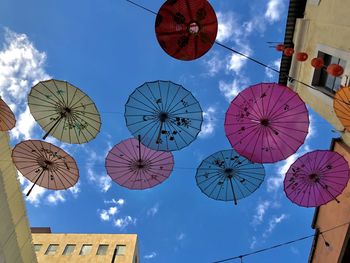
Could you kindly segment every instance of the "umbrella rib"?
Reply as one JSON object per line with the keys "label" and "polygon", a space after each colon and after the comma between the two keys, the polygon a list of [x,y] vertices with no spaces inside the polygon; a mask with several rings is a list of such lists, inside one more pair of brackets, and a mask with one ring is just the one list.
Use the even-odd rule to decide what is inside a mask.
{"label": "umbrella rib", "polygon": [[[101,122],[100,121],[93,118],[89,117],[85,115],[81,112],[73,111],[73,114],[71,114],[76,116],[82,120],[86,121],[84,119],[84,118],[99,124],[101,124]],[[99,116],[97,113],[96,116]],[[97,130],[96,127],[95,130]]]}
{"label": "umbrella rib", "polygon": [[176,92],[175,91],[174,95],[171,100],[166,110],[166,112],[170,112],[170,110],[168,110],[172,107],[171,106],[180,90],[182,86],[178,85],[177,84],[177,88],[178,88]]}
{"label": "umbrella rib", "polygon": [[160,81],[157,82],[158,86],[157,84],[158,87],[160,98],[162,98],[160,104],[161,102],[161,111],[164,111],[163,98],[162,93],[160,87]]}
{"label": "umbrella rib", "polygon": [[[140,108],[126,104],[125,107],[133,108],[134,109],[139,110],[143,113],[144,112],[152,113],[150,114],[155,115],[156,111],[155,112],[153,108],[150,109],[154,111],[147,110],[143,108]],[[129,115],[124,115],[127,116]],[[142,115],[141,113],[140,115]]]}
{"label": "umbrella rib", "polygon": [[[168,112],[172,113],[185,108],[194,104],[196,104],[196,101],[192,104],[185,106],[185,102],[184,99],[185,99],[192,94],[189,92],[186,93],[188,94],[184,94],[184,96],[180,99],[182,100],[178,100],[175,105],[168,109]],[[174,112],[174,108],[175,108],[180,104],[182,103],[182,106],[184,106],[179,109],[175,111]]]}
{"label": "umbrella rib", "polygon": [[[62,93],[61,93],[59,88],[57,86],[55,80],[53,80],[54,85],[57,91],[55,92],[58,93],[62,100],[63,104],[63,105],[67,105],[67,102],[66,104],[64,97],[63,99]],[[66,87],[66,92],[68,92],[67,87]],[[66,83],[65,81],[66,85],[67,86],[67,82]]]}
{"label": "umbrella rib", "polygon": [[[61,101],[59,97],[57,97],[57,94],[56,94],[49,89],[46,85],[41,82],[40,83],[58,100],[55,100],[48,96],[49,97],[45,96],[48,94],[45,94],[42,92],[37,88],[35,89],[34,87],[30,93],[30,97],[36,98],[37,99],[41,101],[47,102],[49,104],[53,106],[51,107],[55,107],[55,106],[58,101],[60,105],[63,106],[64,106],[64,102]],[[52,101],[52,102],[46,100],[42,98],[36,96],[31,93],[34,91],[40,94],[46,98]]]}
{"label": "umbrella rib", "polygon": [[[148,83],[146,83],[146,86],[151,94],[151,95],[156,102],[157,100],[157,99],[153,93]],[[154,108],[160,111],[161,111],[161,108],[158,103],[155,103],[150,101],[152,104],[153,105],[156,107]],[[139,89],[138,91],[148,100],[147,96],[145,96]],[[160,97],[159,99],[162,99],[161,93],[160,95],[159,93]],[[159,86],[159,82],[158,80],[158,84]]]}

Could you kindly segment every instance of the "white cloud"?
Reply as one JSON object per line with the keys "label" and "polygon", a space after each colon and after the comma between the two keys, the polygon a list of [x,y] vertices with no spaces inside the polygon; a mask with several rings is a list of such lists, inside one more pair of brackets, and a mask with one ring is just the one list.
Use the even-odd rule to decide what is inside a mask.
{"label": "white cloud", "polygon": [[269,1],[267,4],[265,15],[264,15],[267,20],[271,23],[278,21],[281,19],[281,14],[283,13],[284,9],[284,5],[283,0],[269,0]]}
{"label": "white cloud", "polygon": [[81,192],[80,185],[80,181],[78,181],[74,186],[68,189],[68,191],[72,194],[74,198],[77,198],[79,193]]}
{"label": "white cloud", "polygon": [[25,140],[29,139],[33,137],[33,130],[36,124],[35,120],[31,114],[28,105],[25,110],[18,115],[16,126],[12,129],[10,135],[12,139],[18,139],[22,138]]}
{"label": "white cloud", "polygon": [[132,225],[136,225],[137,219],[130,216],[126,216],[123,218],[118,218],[114,220],[114,225],[120,229],[122,230],[126,228],[127,226]]}
{"label": "white cloud", "polygon": [[54,193],[48,195],[46,199],[47,199],[48,202],[55,205],[60,202],[65,202],[65,200],[66,200],[61,191],[57,191],[53,192]]}
{"label": "white cloud", "polygon": [[231,102],[234,97],[241,91],[249,86],[249,81],[247,78],[241,77],[236,77],[238,78],[234,78],[232,82],[230,83],[220,80],[219,83],[219,89],[220,91],[225,97],[228,102]]}
{"label": "white cloud", "polygon": [[152,252],[148,254],[143,257],[148,260],[148,259],[152,259],[156,257],[158,255],[156,252]]}
{"label": "white cloud", "polygon": [[241,29],[242,28],[238,26],[237,21],[233,18],[235,17],[233,13],[231,12],[224,13],[220,12],[217,12],[218,26],[218,31],[217,35],[216,40],[220,42],[223,42],[227,40],[230,40],[230,38],[237,38],[242,34]]}
{"label": "white cloud", "polygon": [[284,214],[284,213],[279,216],[274,216],[270,219],[268,227],[263,234],[263,238],[264,237],[266,238],[269,234],[273,233],[272,232],[278,224],[279,224],[288,217],[286,214]]}
{"label": "white cloud", "polygon": [[86,147],[84,149],[88,155],[89,156],[87,160],[86,171],[88,176],[88,180],[93,183],[97,185],[101,192],[107,192],[110,188],[112,184],[112,181],[110,177],[103,172],[102,173],[94,171],[94,167],[95,167],[97,163],[104,163],[105,157],[105,155],[99,155],[93,150]]}
{"label": "white cloud", "polygon": [[159,203],[156,203],[154,206],[149,209],[148,208],[147,215],[148,216],[153,216],[158,213],[159,209]]}
{"label": "white cloud", "polygon": [[38,51],[33,44],[25,34],[18,34],[6,28],[5,31],[5,41],[1,50],[0,51],[0,96],[8,103],[15,114],[18,121],[16,127],[10,132],[11,138],[20,139],[27,139],[31,137],[35,124],[27,106],[26,107],[27,96],[31,87],[39,81],[46,80],[52,78],[45,72],[46,54],[47,53]]}
{"label": "white cloud", "polygon": [[115,215],[118,211],[117,207],[110,207],[108,211],[109,214],[111,215]]}
{"label": "white cloud", "polygon": [[[36,185],[33,189],[28,197],[26,197],[26,201],[27,201],[31,204],[36,207],[38,207],[41,202],[42,199],[47,190],[44,188]],[[24,194],[28,194],[27,193],[32,186],[32,183],[29,183],[28,181],[24,184],[27,184],[23,191]]]}
{"label": "white cloud", "polygon": [[257,240],[256,236],[253,236],[250,244],[250,249],[254,249],[255,248],[257,244]]}
{"label": "white cloud", "polygon": [[110,219],[110,215],[109,217],[108,211],[104,210],[102,210],[100,214],[100,217],[102,221],[109,221]]}
{"label": "white cloud", "polygon": [[113,198],[112,200],[104,201],[105,204],[116,204],[121,206],[125,204],[125,200],[121,198],[117,200]]}
{"label": "white cloud", "polygon": [[270,208],[271,204],[271,202],[269,201],[261,201],[256,208],[256,212],[254,216],[253,215],[252,225],[255,226],[256,226],[262,223],[267,210]]}
{"label": "white cloud", "polygon": [[212,106],[210,106],[207,110],[203,112],[203,122],[202,126],[201,131],[198,136],[202,138],[208,137],[209,136],[214,133],[214,129],[216,125],[216,116],[215,118],[216,109]]}
{"label": "white cloud", "polygon": [[185,233],[179,233],[181,234],[177,235],[176,239],[179,241],[183,240],[186,236]]}
{"label": "white cloud", "polygon": [[[229,62],[226,67],[226,68],[228,71],[232,71],[237,75],[241,75],[242,73],[242,68],[246,65],[247,59],[247,58],[241,55],[234,53],[233,53],[230,58]],[[253,52],[252,51],[250,47],[246,44],[245,45],[241,45],[241,47],[236,49],[238,50],[237,51],[247,56],[251,56]]]}
{"label": "white cloud", "polygon": [[222,60],[217,52],[214,51],[210,54],[212,54],[212,57],[209,59],[205,59],[205,63],[207,66],[209,70],[208,75],[211,77],[215,76],[219,71],[225,68],[225,61]]}
{"label": "white cloud", "polygon": [[[274,79],[278,76],[277,73],[270,69],[266,68],[265,69],[265,73],[269,81],[273,80]],[[281,61],[280,58],[277,59],[268,65],[271,67],[277,69],[275,70],[279,70]]]}

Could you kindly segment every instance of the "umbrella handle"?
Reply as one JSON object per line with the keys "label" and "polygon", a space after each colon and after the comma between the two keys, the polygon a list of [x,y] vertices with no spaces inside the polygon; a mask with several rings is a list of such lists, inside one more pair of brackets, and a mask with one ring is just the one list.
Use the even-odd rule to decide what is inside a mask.
{"label": "umbrella handle", "polygon": [[141,135],[138,135],[139,150],[139,160],[141,163]]}
{"label": "umbrella handle", "polygon": [[62,118],[62,116],[60,116],[54,124],[49,130],[43,137],[43,139],[44,141],[51,132],[58,124],[61,120]]}
{"label": "umbrella handle", "polygon": [[42,170],[35,181],[30,189],[27,193],[26,196],[29,196],[34,187],[43,173],[45,169],[42,169]]}
{"label": "umbrella handle", "polygon": [[237,205],[237,201],[233,186],[232,179],[233,178],[229,178],[232,191],[234,199],[234,204]]}

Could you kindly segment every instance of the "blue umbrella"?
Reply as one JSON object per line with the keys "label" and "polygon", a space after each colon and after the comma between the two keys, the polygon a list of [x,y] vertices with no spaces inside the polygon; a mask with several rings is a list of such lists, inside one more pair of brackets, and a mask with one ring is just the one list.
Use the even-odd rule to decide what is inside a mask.
{"label": "blue umbrella", "polygon": [[265,171],[262,164],[254,163],[239,155],[233,150],[225,150],[223,151],[219,151],[211,155],[202,161],[197,169],[196,180],[198,186],[204,194],[213,199],[225,201],[233,201],[236,205],[238,200],[247,197],[259,188],[265,177]]}
{"label": "blue umbrella", "polygon": [[185,147],[195,140],[201,129],[201,125],[203,120],[202,114],[202,110],[199,103],[189,91],[183,87],[170,81],[156,81],[152,82],[147,82],[140,86],[130,95],[125,107],[125,114],[126,124],[131,133],[136,137],[141,137],[142,144],[154,150],[167,151],[172,151],[179,150]]}

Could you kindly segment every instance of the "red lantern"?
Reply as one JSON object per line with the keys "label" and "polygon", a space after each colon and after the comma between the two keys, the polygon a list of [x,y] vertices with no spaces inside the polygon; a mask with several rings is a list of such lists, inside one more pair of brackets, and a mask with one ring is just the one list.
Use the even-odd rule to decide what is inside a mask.
{"label": "red lantern", "polygon": [[344,71],[343,67],[338,64],[330,64],[327,68],[327,73],[335,77],[337,77],[341,76],[344,72]]}
{"label": "red lantern", "polygon": [[294,52],[294,49],[292,48],[285,48],[284,51],[284,55],[288,57],[292,56]]}
{"label": "red lantern", "polygon": [[303,62],[307,60],[308,58],[308,54],[304,52],[298,52],[296,55],[296,59],[301,62]]}
{"label": "red lantern", "polygon": [[314,57],[311,61],[311,65],[316,69],[320,69],[324,66],[324,62],[323,58],[319,57],[315,58]]}
{"label": "red lantern", "polygon": [[279,45],[275,45],[277,46],[275,47],[277,51],[278,51],[282,52],[285,48],[285,45],[283,44],[277,44]]}

